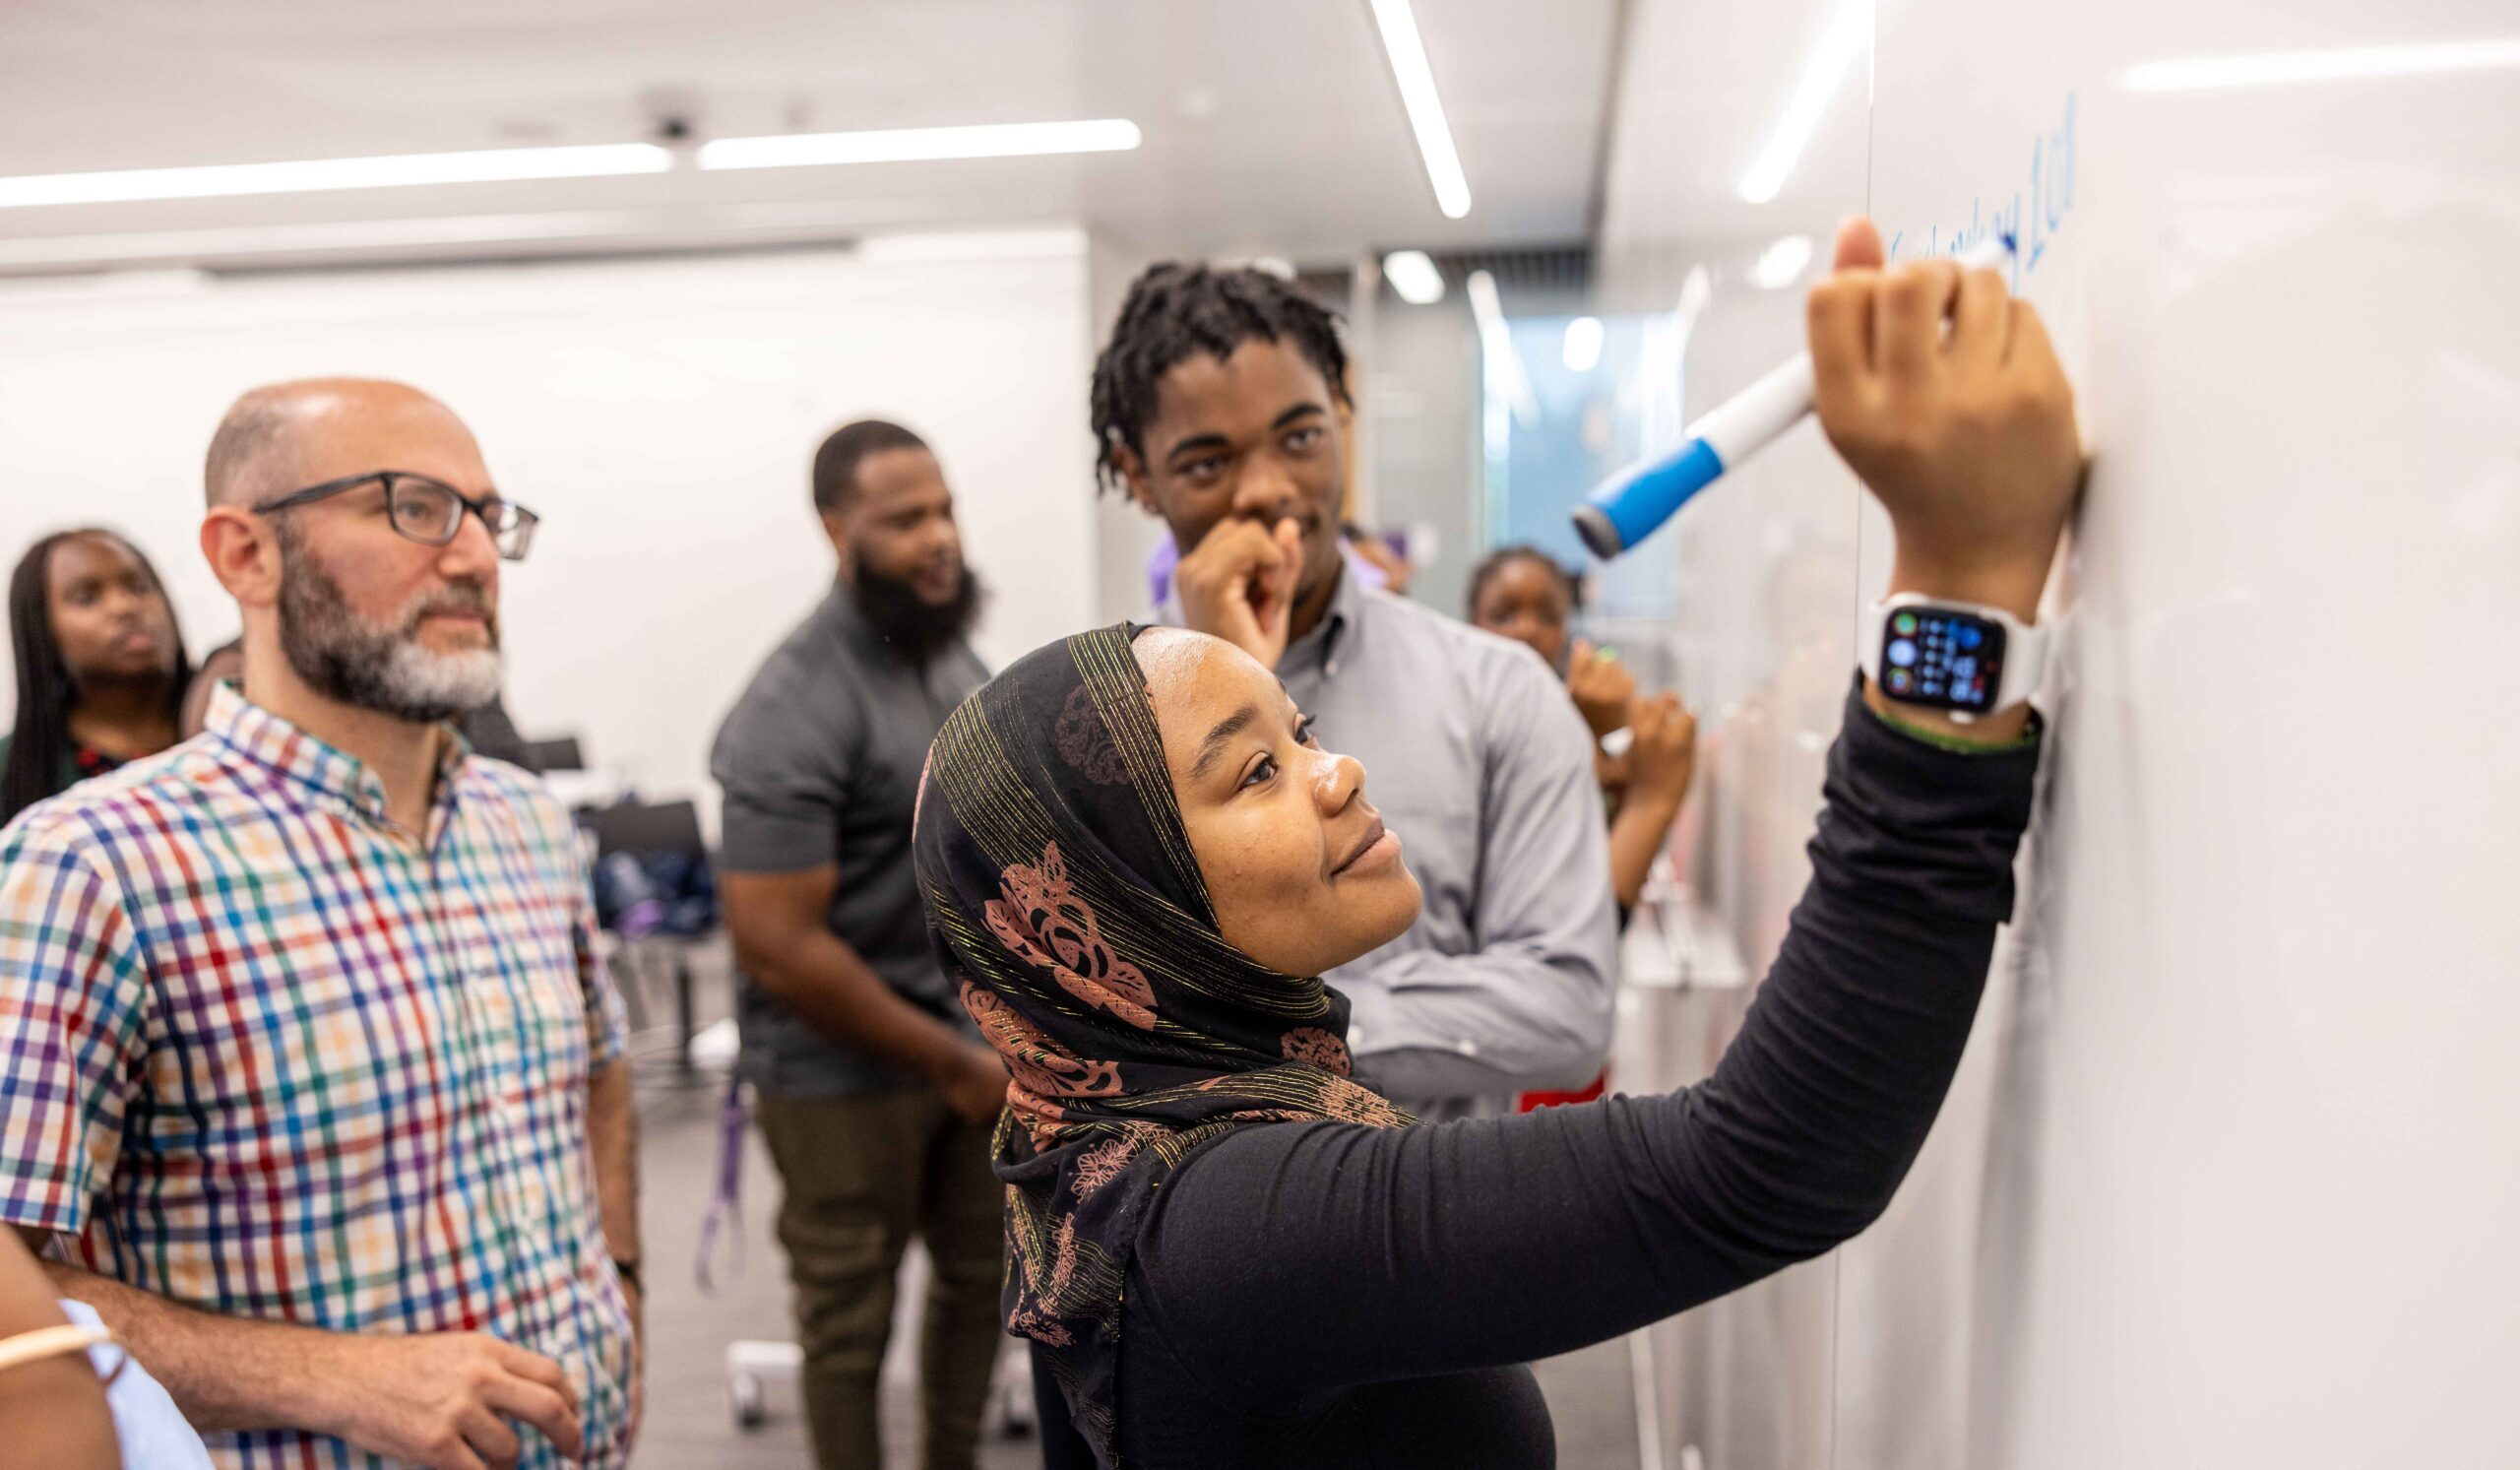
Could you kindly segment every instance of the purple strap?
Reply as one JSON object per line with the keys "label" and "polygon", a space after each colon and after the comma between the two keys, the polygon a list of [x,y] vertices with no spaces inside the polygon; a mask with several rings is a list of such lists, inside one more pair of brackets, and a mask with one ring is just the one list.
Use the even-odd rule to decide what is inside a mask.
{"label": "purple strap", "polygon": [[748,1122],[748,1110],[740,1078],[730,1078],[721,1106],[718,1176],[714,1195],[699,1234],[695,1261],[695,1277],[704,1294],[715,1295],[722,1289],[713,1265],[717,1253],[715,1247],[721,1227],[732,1221],[738,1228],[727,1232],[729,1275],[724,1284],[730,1285],[741,1277],[743,1262],[740,1187],[742,1154]]}

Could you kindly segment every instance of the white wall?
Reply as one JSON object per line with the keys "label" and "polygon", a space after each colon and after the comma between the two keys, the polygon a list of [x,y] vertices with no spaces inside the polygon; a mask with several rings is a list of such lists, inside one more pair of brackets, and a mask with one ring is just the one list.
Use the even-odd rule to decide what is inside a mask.
{"label": "white wall", "polygon": [[[1089,465],[1088,479],[1096,489],[1095,537],[1099,562],[1095,600],[1095,622],[1142,619],[1151,610],[1145,567],[1165,532],[1164,524],[1138,507],[1120,486],[1104,489],[1093,480]],[[1089,384],[1095,357],[1107,341],[1132,284],[1156,260],[1106,234],[1093,234],[1088,255],[1090,316],[1085,354],[1079,366],[1080,382]]]}
{"label": "white wall", "polygon": [[162,568],[196,652],[232,633],[236,619],[196,550],[202,454],[220,412],[241,389],[276,378],[339,372],[404,378],[445,399],[475,429],[500,488],[544,518],[534,555],[502,578],[510,706],[527,733],[582,733],[594,763],[625,774],[651,795],[702,795],[711,734],[755,665],[826,588],[831,558],[807,503],[807,465],[823,433],[851,416],[897,417],[931,440],[958,494],[970,558],[995,592],[978,642],[993,665],[1094,619],[1096,558],[1084,366],[1090,353],[1085,237],[1074,230],[901,238],[836,251],[230,278],[125,279],[18,288],[0,296],[8,327],[0,366],[0,542],[14,547],[61,524],[97,521],[127,531]]}

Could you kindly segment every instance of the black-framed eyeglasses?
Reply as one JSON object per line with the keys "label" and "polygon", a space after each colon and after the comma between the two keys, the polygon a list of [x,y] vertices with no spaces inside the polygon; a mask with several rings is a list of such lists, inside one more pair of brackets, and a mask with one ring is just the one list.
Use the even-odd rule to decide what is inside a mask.
{"label": "black-framed eyeglasses", "polygon": [[510,561],[522,560],[530,548],[539,518],[532,511],[495,495],[474,500],[441,481],[411,472],[378,471],[339,479],[284,494],[251,507],[257,514],[269,514],[312,503],[377,482],[386,492],[388,521],[394,531],[406,539],[425,545],[444,546],[454,540],[468,511],[477,516],[490,533],[499,556]]}

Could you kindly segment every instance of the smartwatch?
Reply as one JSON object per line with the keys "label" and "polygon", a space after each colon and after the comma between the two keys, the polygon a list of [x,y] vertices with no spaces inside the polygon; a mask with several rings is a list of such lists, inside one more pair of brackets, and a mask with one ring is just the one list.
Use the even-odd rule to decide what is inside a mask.
{"label": "smartwatch", "polygon": [[1964,722],[2002,710],[2028,698],[2044,677],[2049,641],[2048,629],[2025,623],[2002,609],[1976,604],[1946,602],[1912,593],[1892,597],[1875,605],[1864,623],[1860,665],[1885,696],[1897,702],[1943,710]]}

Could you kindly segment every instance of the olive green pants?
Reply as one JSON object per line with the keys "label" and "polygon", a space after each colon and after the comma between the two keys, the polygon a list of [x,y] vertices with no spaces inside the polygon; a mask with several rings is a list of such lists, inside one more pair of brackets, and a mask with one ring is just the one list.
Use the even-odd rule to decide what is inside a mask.
{"label": "olive green pants", "polygon": [[789,1262],[799,1342],[803,1352],[802,1398],[819,1470],[881,1470],[877,1383],[895,1307],[897,1272],[910,1240],[922,1239],[933,1263],[919,1355],[927,1470],[969,1470],[974,1464],[982,1412],[1002,1335],[999,1301],[1003,1254],[1003,1192],[989,1169],[990,1125],[965,1122],[934,1093],[922,1089],[831,1099],[757,1097],[755,1114],[786,1189],[777,1226]]}

